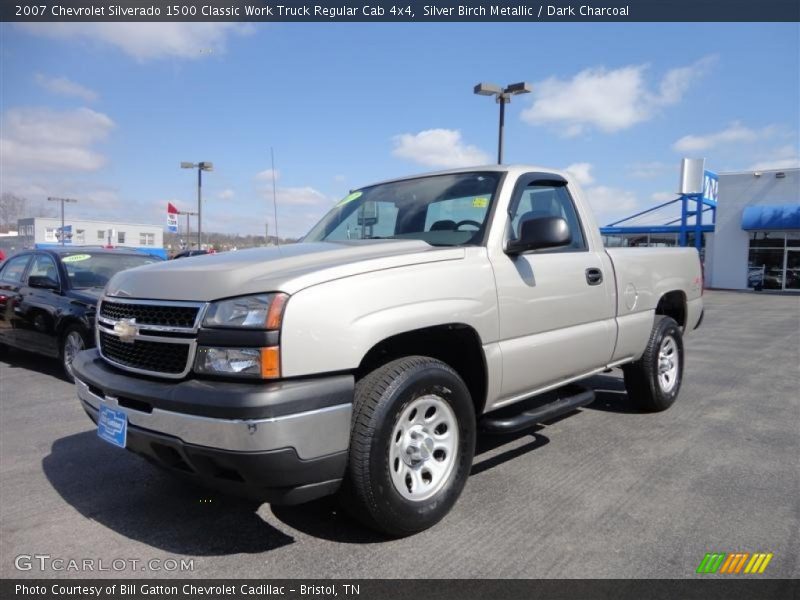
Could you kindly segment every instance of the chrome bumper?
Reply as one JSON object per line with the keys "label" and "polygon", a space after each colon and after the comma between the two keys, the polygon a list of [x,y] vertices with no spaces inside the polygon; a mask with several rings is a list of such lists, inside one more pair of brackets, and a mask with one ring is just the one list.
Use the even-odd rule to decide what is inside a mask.
{"label": "chrome bumper", "polygon": [[294,448],[299,458],[306,460],[348,450],[352,405],[348,403],[274,418],[243,420],[230,420],[192,415],[163,410],[154,407],[151,412],[144,412],[121,406],[116,398],[111,396],[102,397],[94,393],[86,383],[76,378],[77,396],[86,410],[96,419],[101,403],[126,413],[129,423],[137,427],[177,438],[185,443],[217,449],[241,452],[260,452],[288,448]]}

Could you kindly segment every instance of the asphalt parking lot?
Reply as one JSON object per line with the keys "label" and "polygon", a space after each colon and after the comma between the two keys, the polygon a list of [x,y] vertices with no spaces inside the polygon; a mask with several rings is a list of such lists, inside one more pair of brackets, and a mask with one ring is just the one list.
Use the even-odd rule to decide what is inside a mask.
{"label": "asphalt parking lot", "polygon": [[[704,326],[687,339],[686,372],[679,402],[664,414],[641,414],[631,407],[617,372],[592,379],[598,393],[595,404],[531,431],[509,437],[481,437],[472,475],[454,511],[434,529],[404,540],[384,540],[342,515],[330,500],[297,507],[273,507],[225,498],[173,479],[137,457],[100,441],[55,362],[11,351],[0,362],[0,577],[122,576],[257,577],[371,577],[690,578],[706,552],[771,552],[775,555],[762,577],[800,577],[800,297],[749,293],[707,292]],[[20,554],[45,554],[62,559],[195,559],[193,572],[143,571],[141,565],[118,572],[17,571],[13,563]]]}

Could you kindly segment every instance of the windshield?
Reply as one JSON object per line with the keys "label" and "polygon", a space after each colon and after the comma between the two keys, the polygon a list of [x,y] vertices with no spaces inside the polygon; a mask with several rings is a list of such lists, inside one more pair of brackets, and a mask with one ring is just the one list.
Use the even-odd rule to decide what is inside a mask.
{"label": "windshield", "polygon": [[487,224],[487,219],[502,172],[467,172],[452,174],[431,176],[376,185],[353,192],[337,204],[304,238],[304,242],[359,240],[366,239],[417,239],[439,246],[455,246],[481,243]]}
{"label": "windshield", "polygon": [[144,255],[101,253],[76,253],[67,255],[62,255],[61,260],[67,272],[71,289],[84,289],[96,287],[104,287],[112,276],[121,271],[161,261],[153,256]]}

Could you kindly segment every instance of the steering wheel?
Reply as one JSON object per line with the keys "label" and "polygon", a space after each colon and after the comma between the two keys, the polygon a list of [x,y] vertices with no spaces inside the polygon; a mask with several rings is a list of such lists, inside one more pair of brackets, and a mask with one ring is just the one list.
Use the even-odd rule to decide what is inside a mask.
{"label": "steering wheel", "polygon": [[463,220],[458,222],[455,226],[454,230],[459,230],[459,228],[463,225],[471,225],[475,227],[475,228],[479,230],[480,229],[482,225],[478,222],[473,220]]}

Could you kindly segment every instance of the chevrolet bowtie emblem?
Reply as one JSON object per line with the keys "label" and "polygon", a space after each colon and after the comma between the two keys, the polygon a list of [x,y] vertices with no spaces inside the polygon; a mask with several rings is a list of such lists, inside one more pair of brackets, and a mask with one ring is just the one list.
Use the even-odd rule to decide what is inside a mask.
{"label": "chevrolet bowtie emblem", "polygon": [[118,337],[120,341],[127,343],[133,343],[138,332],[138,328],[136,324],[135,317],[131,319],[123,319],[114,324],[114,332]]}

